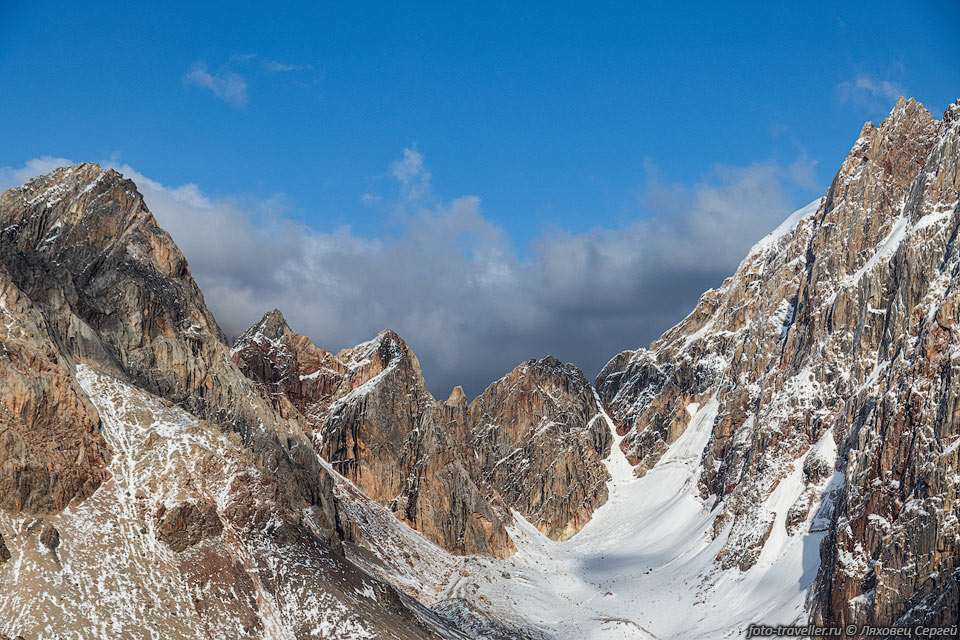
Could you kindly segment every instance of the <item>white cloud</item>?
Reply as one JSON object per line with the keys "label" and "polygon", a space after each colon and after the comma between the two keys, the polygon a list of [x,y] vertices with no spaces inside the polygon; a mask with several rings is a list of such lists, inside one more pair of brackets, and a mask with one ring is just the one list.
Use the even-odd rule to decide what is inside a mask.
{"label": "white cloud", "polygon": [[391,164],[391,175],[400,183],[404,197],[408,201],[416,201],[430,195],[432,174],[425,169],[422,155],[414,148],[404,148],[403,157]]}
{"label": "white cloud", "polygon": [[[584,233],[555,232],[538,238],[530,247],[530,256],[521,260],[504,230],[484,216],[481,200],[471,195],[425,205],[420,201],[401,199],[400,232],[383,238],[360,238],[346,226],[322,232],[293,222],[270,200],[252,208],[228,199],[212,199],[193,183],[173,187],[151,180],[126,164],[116,168],[137,183],[148,205],[183,250],[213,312],[228,334],[236,335],[273,307],[281,308],[293,328],[309,336],[319,346],[335,350],[359,343],[387,326],[401,334],[419,355],[430,389],[443,396],[457,383],[474,394],[524,360],[549,354],[579,364],[589,377],[620,350],[645,345],[689,312],[701,293],[731,274],[751,244],[784,219],[792,209],[784,190],[809,181],[809,162],[790,166],[760,165],[743,168],[717,167],[706,181],[690,186],[662,183],[650,164],[643,202],[660,215],[617,229],[600,228]],[[431,184],[423,156],[412,148],[389,169],[402,190]],[[20,182],[25,174],[49,167],[54,159],[40,159],[20,169],[0,170]]]}
{"label": "white cloud", "polygon": [[877,78],[861,72],[854,79],[840,83],[837,87],[841,101],[863,105],[872,108],[883,108],[887,109],[902,96],[906,95],[904,88],[891,80]]}
{"label": "white cloud", "polygon": [[69,165],[74,163],[71,161],[63,158],[48,156],[43,156],[28,161],[24,166],[19,168],[7,167],[0,167],[0,191],[13,187],[20,186],[30,179],[48,173],[58,167]]}
{"label": "white cloud", "polygon": [[247,84],[245,78],[237,73],[223,69],[213,74],[208,71],[205,63],[197,61],[183,77],[184,84],[210,89],[216,97],[229,104],[236,107],[243,107],[248,103]]}
{"label": "white cloud", "polygon": [[262,59],[255,53],[231,55],[225,64],[216,71],[211,73],[204,61],[196,61],[182,78],[185,85],[210,89],[217,98],[235,107],[245,107],[249,101],[248,89],[250,76],[264,76],[284,73],[313,71],[313,65],[288,64],[269,59]]}
{"label": "white cloud", "polygon": [[299,71],[309,71],[313,69],[313,65],[306,65],[286,64],[273,60],[263,60],[262,65],[263,69],[270,73],[283,73]]}

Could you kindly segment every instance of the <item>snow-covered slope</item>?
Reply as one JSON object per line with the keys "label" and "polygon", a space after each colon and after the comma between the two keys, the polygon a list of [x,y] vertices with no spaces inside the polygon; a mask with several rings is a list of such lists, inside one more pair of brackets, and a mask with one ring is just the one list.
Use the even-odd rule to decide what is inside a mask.
{"label": "snow-covered slope", "polygon": [[[507,638],[519,636],[564,640],[597,639],[621,640],[688,638],[693,628],[701,638],[739,638],[750,622],[792,623],[806,620],[805,602],[819,565],[819,546],[825,531],[815,525],[816,509],[795,526],[803,532],[787,536],[785,524],[790,508],[805,489],[801,475],[808,456],[829,455],[830,439],[799,461],[766,502],[777,523],[754,570],[721,569],[715,558],[726,542],[730,527],[713,537],[711,525],[719,510],[699,496],[700,463],[719,404],[712,398],[702,406],[690,405],[691,424],[652,470],[639,479],[618,446],[604,462],[610,472],[609,499],[577,535],[563,542],[552,541],[515,511],[516,524],[510,530],[519,552],[504,561],[482,556],[453,556],[432,544],[340,478],[337,493],[359,527],[360,544],[349,548],[350,557],[373,573],[383,577],[478,637]],[[608,416],[599,416],[619,442]],[[836,476],[826,481],[836,486]]]}
{"label": "snow-covered slope", "polygon": [[[700,638],[740,637],[749,622],[788,623],[804,620],[804,601],[819,564],[818,547],[822,533],[778,537],[767,545],[755,571],[721,570],[715,561],[728,532],[714,538],[711,533],[715,509],[698,495],[700,462],[718,406],[713,398],[701,407],[690,405],[691,425],[649,473],[638,479],[618,446],[606,462],[611,475],[609,500],[595,512],[593,519],[572,539],[560,543],[549,540],[516,513],[517,525],[512,531],[519,553],[501,562],[474,557],[465,561],[465,573],[447,587],[446,600],[462,599],[495,618],[540,628],[548,637],[566,639],[606,639],[689,638],[693,629]],[[790,476],[771,497],[769,506],[781,522],[803,485]]]}
{"label": "snow-covered slope", "polygon": [[[13,517],[0,511],[0,531],[16,553],[0,574],[0,633],[52,638],[258,638],[282,640],[305,637],[341,640],[384,637],[409,638],[462,636],[445,631],[422,606],[405,607],[390,587],[359,571],[320,543],[304,544],[303,532],[278,533],[293,526],[282,505],[272,503],[268,479],[254,471],[237,435],[225,435],[168,402],[81,364],[77,378],[102,417],[102,432],[114,455],[108,468],[112,476],[88,499],[47,518]],[[210,504],[213,519],[204,523],[184,512]],[[43,545],[41,531],[53,527],[59,542],[52,548]],[[172,530],[165,515],[180,511],[184,531]],[[273,514],[265,521],[258,521],[257,512]]]}

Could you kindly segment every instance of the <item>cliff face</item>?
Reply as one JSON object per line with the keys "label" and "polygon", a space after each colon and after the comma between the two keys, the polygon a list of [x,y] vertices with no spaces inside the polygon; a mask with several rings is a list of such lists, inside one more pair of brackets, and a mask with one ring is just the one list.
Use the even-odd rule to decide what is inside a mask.
{"label": "cliff face", "polygon": [[469,444],[477,453],[483,478],[505,501],[550,538],[560,540],[570,537],[586,524],[595,509],[606,501],[609,474],[601,461],[610,454],[612,435],[601,414],[591,385],[579,369],[550,357],[526,362],[486,389],[468,408]]}
{"label": "cliff face", "polygon": [[233,358],[281,412],[295,410],[312,432],[318,453],[367,495],[392,509],[394,514],[449,551],[460,554],[510,555],[515,549],[504,527],[512,520],[505,507],[514,508],[556,540],[573,534],[588,521],[591,512],[606,499],[606,471],[600,461],[609,451],[610,433],[600,417],[592,388],[579,370],[550,358],[521,365],[468,406],[462,389],[456,388],[446,402],[439,402],[426,390],[416,355],[398,335],[386,330],[371,341],[332,355],[290,329],[276,310],[245,332],[233,348]]}
{"label": "cliff face", "polygon": [[456,637],[421,609],[403,601],[395,590],[356,568],[339,554],[345,523],[339,522],[332,476],[317,457],[299,422],[279,416],[230,358],[229,349],[178,249],[149,213],[134,185],[118,174],[89,164],[61,169],[0,195],[0,572],[0,632],[35,637],[127,637],[144,631],[163,637],[342,637],[347,634],[389,634],[404,638]]}
{"label": "cliff face", "polygon": [[394,514],[448,550],[463,554],[479,553],[502,557],[515,551],[503,525],[509,516],[489,503],[470,475],[464,450],[448,433],[444,419],[447,409],[426,391],[419,363],[405,342],[391,331],[384,331],[373,340],[335,355],[314,346],[310,340],[292,331],[278,311],[273,311],[239,338],[233,350],[233,357],[276,407],[289,407],[312,432],[317,453],[368,496],[389,507]]}
{"label": "cliff face", "polygon": [[[953,105],[939,122],[913,100],[901,100],[879,128],[867,123],[824,198],[801,211],[756,246],[722,287],[704,294],[692,314],[646,349],[621,353],[607,364],[596,380],[597,390],[624,438],[623,450],[641,476],[688,427],[687,405],[715,398],[720,407],[702,461],[701,494],[721,506],[712,535],[728,537],[718,559],[723,567],[751,568],[776,524],[792,536],[804,529],[828,532],[821,548],[822,561],[811,604],[815,621],[883,624],[956,621],[960,506],[957,443],[960,436],[952,378],[960,336],[956,329],[955,285],[960,255],[954,241],[960,222],[956,207],[960,192],[958,134],[960,103]],[[773,509],[772,493],[787,477],[797,477],[799,488],[782,523]]]}
{"label": "cliff face", "polygon": [[98,428],[99,420],[97,412],[77,386],[70,358],[62,353],[51,340],[49,327],[42,311],[14,283],[6,268],[0,264],[0,462],[0,507],[14,513],[47,513],[59,511],[71,502],[89,497],[108,476],[106,468],[111,456]]}
{"label": "cliff face", "polygon": [[[4,228],[0,238],[0,262],[17,290],[39,311],[48,326],[44,336],[56,346],[68,368],[75,363],[87,363],[176,404],[227,431],[236,431],[257,455],[259,464],[279,471],[291,504],[316,505],[322,520],[317,522],[331,542],[336,542],[330,478],[321,471],[310,446],[297,425],[280,420],[231,361],[224,337],[209,311],[181,253],[147,209],[134,184],[116,173],[89,164],[60,169],[0,196]],[[85,431],[97,431],[80,421]]]}

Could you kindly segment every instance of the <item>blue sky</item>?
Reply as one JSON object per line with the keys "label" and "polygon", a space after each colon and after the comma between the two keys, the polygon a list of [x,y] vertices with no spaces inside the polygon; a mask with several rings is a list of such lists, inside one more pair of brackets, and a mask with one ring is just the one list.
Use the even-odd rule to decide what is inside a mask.
{"label": "blue sky", "polygon": [[[870,3],[616,3],[599,5],[487,3],[291,5],[240,9],[233,3],[112,3],[108,5],[33,2],[0,5],[0,164],[11,182],[48,158],[113,164],[156,184],[158,202],[169,194],[172,211],[154,211],[182,245],[224,328],[233,332],[271,304],[290,306],[289,319],[322,346],[339,348],[386,323],[410,338],[437,390],[463,378],[474,393],[520,360],[548,352],[579,362],[590,377],[617,350],[644,344],[685,314],[705,287],[718,284],[748,247],[786,214],[822,194],[865,120],[881,120],[901,93],[918,98],[937,116],[960,95],[960,11],[955,2]],[[712,218],[743,201],[723,252],[701,263],[688,262],[669,273],[686,273],[663,302],[652,299],[626,304],[620,298],[656,297],[647,282],[605,292],[592,282],[621,277],[613,268],[615,242],[634,232],[684,236],[696,220]],[[296,264],[259,286],[226,272],[232,261],[204,257],[232,247],[212,226],[208,238],[187,238],[217,211],[283,254],[298,235],[352,247],[375,263],[364,281],[325,267],[297,286],[290,283]],[[548,282],[534,292],[513,285],[501,318],[478,321],[495,303],[463,313],[465,301],[423,291],[457,287],[458,279],[490,284],[486,295],[497,298],[496,274],[532,268]],[[347,290],[369,291],[384,275],[412,265],[402,299],[372,304]],[[594,268],[588,280],[550,294],[550,304],[530,302],[559,279],[576,280]],[[328,298],[334,288],[339,304],[333,314],[306,305],[302,297]],[[452,250],[451,264],[419,263],[420,255]],[[636,278],[659,278],[634,262],[627,265]],[[635,250],[655,254],[641,240]],[[240,289],[250,304],[235,303]]]}

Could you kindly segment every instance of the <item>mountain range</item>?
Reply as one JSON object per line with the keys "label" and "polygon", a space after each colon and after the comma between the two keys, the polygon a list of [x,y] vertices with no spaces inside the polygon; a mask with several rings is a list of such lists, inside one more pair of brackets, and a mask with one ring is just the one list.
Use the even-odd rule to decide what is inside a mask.
{"label": "mountain range", "polygon": [[291,328],[279,310],[269,311],[231,345],[208,308],[184,256],[150,212],[134,182],[91,163],[57,169],[0,195],[0,638],[335,638],[645,639],[741,637],[749,623],[950,627],[960,616],[960,440],[960,291],[960,100],[938,120],[915,100],[901,99],[881,124],[866,123],[825,195],[792,215],[751,249],[731,278],[701,296],[691,314],[648,347],[615,354],[592,383],[576,366],[548,357],[523,362],[471,401],[458,386],[442,401],[427,391],[417,357],[401,337],[387,329],[363,344],[333,354]]}

